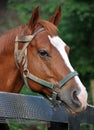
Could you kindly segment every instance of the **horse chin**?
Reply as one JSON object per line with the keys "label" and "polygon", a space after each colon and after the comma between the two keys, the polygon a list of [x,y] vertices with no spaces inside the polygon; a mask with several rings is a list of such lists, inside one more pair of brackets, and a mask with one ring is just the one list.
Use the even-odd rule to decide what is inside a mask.
{"label": "horse chin", "polygon": [[64,105],[69,114],[75,115],[79,113],[81,112],[77,112],[74,110],[68,105],[66,104],[68,103],[66,103],[62,101],[62,102]]}

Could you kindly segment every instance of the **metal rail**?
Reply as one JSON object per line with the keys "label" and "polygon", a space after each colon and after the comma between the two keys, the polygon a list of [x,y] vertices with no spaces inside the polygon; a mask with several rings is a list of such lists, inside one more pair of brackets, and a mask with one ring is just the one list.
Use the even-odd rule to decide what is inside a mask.
{"label": "metal rail", "polygon": [[1,123],[8,122],[12,121],[10,122],[24,123],[28,123],[32,121],[30,120],[37,120],[61,123],[67,123],[71,124],[70,126],[70,130],[79,130],[80,128],[80,123],[84,123],[93,124],[94,122],[94,107],[89,105],[88,106],[86,110],[77,115],[73,116],[69,114],[68,114],[64,106],[60,107],[61,108],[55,107],[54,107],[47,102],[43,97],[38,96],[34,96],[21,94],[17,94],[4,92],[0,92],[0,121]]}

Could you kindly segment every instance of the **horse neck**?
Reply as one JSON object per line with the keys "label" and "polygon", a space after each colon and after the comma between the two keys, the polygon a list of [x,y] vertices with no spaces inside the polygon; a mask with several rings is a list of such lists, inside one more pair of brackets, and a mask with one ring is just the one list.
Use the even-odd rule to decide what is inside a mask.
{"label": "horse neck", "polygon": [[24,31],[22,30],[23,26],[21,26],[19,27],[14,29],[8,32],[0,37],[0,91],[15,92],[19,92],[21,89],[23,85],[23,80],[21,76],[21,74],[19,70],[16,65],[14,55],[14,47],[15,41],[14,43],[16,35],[18,35],[21,30]]}

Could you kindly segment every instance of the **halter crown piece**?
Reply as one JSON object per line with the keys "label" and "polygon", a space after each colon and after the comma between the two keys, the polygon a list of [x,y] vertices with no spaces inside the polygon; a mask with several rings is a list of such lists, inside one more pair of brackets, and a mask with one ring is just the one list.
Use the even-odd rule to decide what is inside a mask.
{"label": "halter crown piece", "polygon": [[[27,48],[30,43],[38,34],[39,33],[45,30],[44,28],[41,28],[34,33],[35,34],[25,36],[20,38],[19,40],[18,36],[16,36],[15,43],[15,47],[14,54],[17,66],[19,68],[20,63],[22,62],[23,68],[23,76],[25,84],[29,87],[27,80],[28,78],[39,84],[41,84],[43,86],[50,88],[52,91],[52,98],[55,102],[56,101],[57,93],[55,90],[55,88],[56,86],[60,88],[64,86],[65,83],[69,81],[69,80],[75,76],[79,75],[78,74],[76,71],[72,72],[69,74],[63,79],[56,84],[54,84],[50,82],[44,81],[46,80],[41,79],[38,77],[37,77],[29,72],[28,67],[28,63],[27,52]],[[22,42],[24,45],[22,49],[20,51],[18,47],[19,42]]]}

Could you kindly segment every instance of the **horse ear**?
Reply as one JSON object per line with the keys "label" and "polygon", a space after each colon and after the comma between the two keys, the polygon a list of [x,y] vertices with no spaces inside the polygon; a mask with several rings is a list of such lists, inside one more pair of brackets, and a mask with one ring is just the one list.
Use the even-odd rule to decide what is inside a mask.
{"label": "horse ear", "polygon": [[33,30],[39,19],[39,6],[37,7],[33,10],[32,15],[29,22],[28,27],[31,29],[29,30]]}
{"label": "horse ear", "polygon": [[60,21],[61,15],[61,7],[59,5],[59,7],[51,17],[49,20],[51,22],[55,25],[58,26]]}

